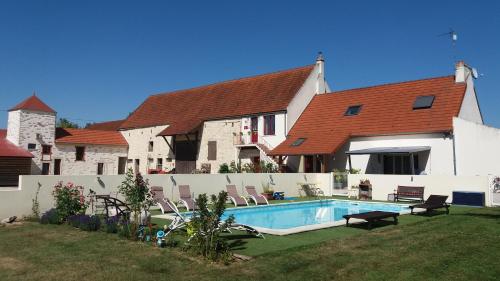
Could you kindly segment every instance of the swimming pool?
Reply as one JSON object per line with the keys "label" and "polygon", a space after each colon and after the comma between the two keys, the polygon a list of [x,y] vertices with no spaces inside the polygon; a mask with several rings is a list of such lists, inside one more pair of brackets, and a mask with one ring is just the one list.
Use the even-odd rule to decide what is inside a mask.
{"label": "swimming pool", "polygon": [[341,200],[329,199],[331,200],[324,200],[290,203],[262,206],[255,206],[239,208],[232,208],[226,209],[223,218],[227,218],[230,215],[234,215],[236,223],[245,224],[253,227],[264,233],[279,235],[283,235],[346,224],[343,215],[360,213],[371,211],[384,211],[397,212],[402,214],[409,213],[408,205],[397,204]]}

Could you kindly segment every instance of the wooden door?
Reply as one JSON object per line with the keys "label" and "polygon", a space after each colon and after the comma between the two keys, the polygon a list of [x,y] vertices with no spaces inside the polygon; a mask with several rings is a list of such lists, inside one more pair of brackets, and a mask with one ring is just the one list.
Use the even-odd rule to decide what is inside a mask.
{"label": "wooden door", "polygon": [[127,159],[127,157],[119,157],[118,162],[118,174],[125,174]]}
{"label": "wooden door", "polygon": [[252,117],[251,120],[251,142],[254,143],[258,143],[258,117]]}
{"label": "wooden door", "polygon": [[50,168],[50,164],[48,163],[42,163],[42,175],[49,175]]}
{"label": "wooden door", "polygon": [[54,162],[54,175],[60,175],[61,173],[61,159],[55,159]]}
{"label": "wooden door", "polygon": [[315,171],[313,169],[314,165],[314,157],[311,155],[305,155],[304,158],[304,172],[307,173],[311,173]]}

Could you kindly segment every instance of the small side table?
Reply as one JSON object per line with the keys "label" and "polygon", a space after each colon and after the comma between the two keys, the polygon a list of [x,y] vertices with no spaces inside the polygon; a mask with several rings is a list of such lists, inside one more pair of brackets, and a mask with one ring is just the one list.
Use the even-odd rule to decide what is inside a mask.
{"label": "small side table", "polygon": [[352,189],[348,189],[348,198],[354,197],[354,198],[358,199],[359,193],[359,189],[355,188],[350,188]]}
{"label": "small side table", "polygon": [[391,201],[395,202],[396,200],[396,193],[389,193],[387,197],[387,201]]}

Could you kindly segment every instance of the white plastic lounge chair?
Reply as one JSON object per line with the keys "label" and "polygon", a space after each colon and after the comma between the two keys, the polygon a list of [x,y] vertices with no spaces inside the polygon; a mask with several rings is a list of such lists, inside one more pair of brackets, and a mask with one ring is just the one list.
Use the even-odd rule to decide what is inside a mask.
{"label": "white plastic lounge chair", "polygon": [[238,193],[235,185],[226,185],[227,193],[228,193],[228,197],[233,203],[236,207],[241,206],[247,206],[249,205],[247,201],[244,197],[239,195]]}
{"label": "white plastic lounge chair", "polygon": [[[171,205],[166,203],[166,199],[165,199],[163,191],[163,187],[159,186],[151,186],[151,191],[153,195],[153,199],[160,209],[163,214],[164,214],[168,212],[174,212],[174,210]],[[176,209],[175,205],[174,206]]]}
{"label": "white plastic lounge chair", "polygon": [[269,205],[269,203],[267,199],[262,195],[257,193],[257,192],[254,186],[246,186],[245,188],[251,200],[252,199],[256,205]]}
{"label": "white plastic lounge chair", "polygon": [[198,209],[196,205],[195,200],[192,198],[189,185],[179,185],[180,202],[185,206],[188,211],[193,211],[194,209]]}
{"label": "white plastic lounge chair", "polygon": [[[181,215],[179,211],[171,201],[166,198],[165,199],[165,203],[171,206],[176,216],[174,218],[171,223],[168,227],[168,229],[165,233],[165,237],[170,233],[175,230],[178,229],[185,227],[190,220],[190,218],[185,218]],[[250,226],[242,224],[234,223],[229,226],[230,229],[244,231],[248,233],[253,234],[257,237],[265,238],[262,233]],[[189,241],[192,237],[189,237],[188,240]]]}

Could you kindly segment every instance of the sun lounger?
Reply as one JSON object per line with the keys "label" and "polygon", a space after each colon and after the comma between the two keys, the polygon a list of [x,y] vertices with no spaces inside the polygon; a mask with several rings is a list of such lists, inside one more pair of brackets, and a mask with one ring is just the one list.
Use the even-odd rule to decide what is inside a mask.
{"label": "sun lounger", "polygon": [[226,185],[227,193],[228,193],[228,197],[233,203],[236,207],[239,206],[247,206],[249,205],[246,199],[238,194],[237,190],[235,185]]}
{"label": "sun lounger", "polygon": [[257,193],[256,188],[253,186],[246,186],[245,188],[251,200],[252,199],[256,205],[269,205],[269,203],[267,199],[262,195]]}
{"label": "sun lounger", "polygon": [[192,197],[189,185],[179,185],[180,201],[186,208],[187,210],[191,211],[198,208],[197,207],[195,201]]}
{"label": "sun lounger", "polygon": [[[191,218],[186,218],[180,214],[179,210],[178,209],[174,207],[173,210],[175,214],[175,216],[171,223],[168,227],[167,231],[165,232],[165,236],[166,236],[174,230],[183,228],[189,223],[190,219]],[[235,222],[230,225],[229,226],[230,229],[238,230],[253,234],[258,237],[265,238],[262,233],[250,226],[244,224],[240,224]],[[167,204],[172,204],[166,197],[165,199],[167,200]],[[193,237],[189,237],[188,242],[191,238]]]}
{"label": "sun lounger", "polygon": [[426,209],[426,212],[428,212],[435,209],[446,208],[446,214],[449,214],[449,206],[450,206],[446,201],[448,197],[449,196],[439,195],[430,195],[428,199],[423,203],[410,206],[409,207],[411,210],[411,214],[413,214],[414,210],[414,208],[419,208]]}
{"label": "sun lounger", "polygon": [[370,230],[371,229],[373,222],[382,220],[383,219],[392,217],[394,220],[394,224],[398,224],[398,219],[399,213],[392,212],[376,211],[370,211],[372,212],[358,213],[360,214],[343,215],[344,219],[346,219],[346,226],[349,226],[349,219],[353,218],[360,219],[367,221],[369,225]]}
{"label": "sun lounger", "polygon": [[164,214],[168,212],[174,212],[175,205],[169,204],[164,196],[163,189],[163,187],[159,186],[151,186],[151,191],[153,195],[153,199],[158,206],[162,212]]}

